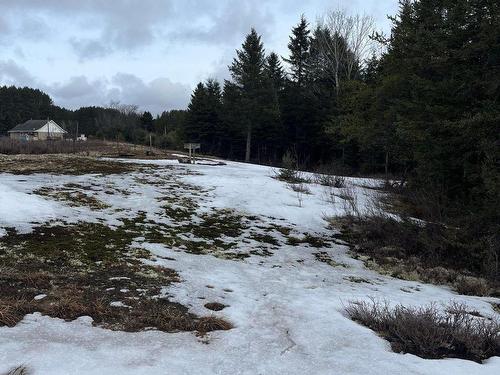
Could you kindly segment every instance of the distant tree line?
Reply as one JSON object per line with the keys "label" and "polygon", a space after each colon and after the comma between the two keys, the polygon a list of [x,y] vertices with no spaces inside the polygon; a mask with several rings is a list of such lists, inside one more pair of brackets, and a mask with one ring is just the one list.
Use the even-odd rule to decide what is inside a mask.
{"label": "distant tree line", "polygon": [[150,112],[139,113],[137,105],[128,105],[112,102],[104,107],[83,107],[76,110],[70,110],[56,106],[48,95],[37,89],[0,86],[0,135],[4,135],[15,126],[30,119],[52,119],[69,132],[68,137],[74,138],[79,134],[84,134],[95,138],[113,141],[123,141],[141,144],[149,144],[149,135],[151,134],[155,145],[165,148],[177,148],[182,146],[181,131],[184,123],[185,111],[179,110],[166,111],[155,118]]}

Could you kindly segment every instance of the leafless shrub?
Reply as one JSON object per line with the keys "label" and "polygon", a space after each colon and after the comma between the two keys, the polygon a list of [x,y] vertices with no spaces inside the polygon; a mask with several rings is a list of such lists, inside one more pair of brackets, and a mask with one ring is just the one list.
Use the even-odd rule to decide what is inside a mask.
{"label": "leafless shrub", "polygon": [[387,303],[373,302],[352,302],[344,309],[351,319],[360,323],[379,333],[391,343],[392,349],[396,352],[412,353],[421,357],[430,359],[447,358],[460,358],[480,362],[490,357],[500,355],[500,323],[496,320],[489,320],[476,316],[479,314],[468,311],[465,305],[456,303],[449,305],[443,313],[433,304],[419,308],[400,305],[392,308]]}
{"label": "leafless shrub", "polygon": [[314,182],[315,182],[320,185],[328,187],[339,188],[344,188],[346,184],[346,180],[344,176],[339,176],[326,174],[316,173],[314,176]]}
{"label": "leafless shrub", "polygon": [[7,372],[5,375],[28,375],[29,373],[28,368],[25,366],[19,366]]}
{"label": "leafless shrub", "polygon": [[341,193],[338,195],[342,200],[343,208],[345,213],[347,217],[353,218],[357,218],[361,217],[361,211],[358,203],[358,199],[354,185],[350,184],[346,184],[344,188],[341,189]]}
{"label": "leafless shrub", "polygon": [[308,187],[304,184],[303,183],[297,184],[287,183],[287,187],[296,193],[297,200],[298,202],[298,206],[301,207],[303,206],[303,198],[304,194],[310,194],[310,191]]}
{"label": "leafless shrub", "polygon": [[287,187],[291,189],[293,191],[297,193],[306,194],[310,194],[310,189],[303,183],[299,183],[301,184],[287,184]]}
{"label": "leafless shrub", "polygon": [[6,154],[10,155],[21,154],[59,154],[63,153],[67,154],[72,153],[79,153],[84,152],[90,149],[94,146],[94,142],[75,142],[72,140],[61,140],[39,141],[34,141],[32,142],[15,140],[7,137],[2,137],[0,140],[0,154]]}
{"label": "leafless shrub", "polygon": [[467,295],[480,296],[487,296],[490,292],[490,288],[488,283],[485,279],[469,276],[462,276],[457,278],[454,285],[456,290],[459,294]]}

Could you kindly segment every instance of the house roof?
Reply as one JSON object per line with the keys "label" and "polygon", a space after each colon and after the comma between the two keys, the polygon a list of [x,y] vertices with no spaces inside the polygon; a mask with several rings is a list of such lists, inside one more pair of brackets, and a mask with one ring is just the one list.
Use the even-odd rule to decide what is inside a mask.
{"label": "house roof", "polygon": [[14,128],[9,131],[10,132],[30,132],[38,130],[44,126],[49,122],[52,120],[29,120],[24,123],[16,125]]}

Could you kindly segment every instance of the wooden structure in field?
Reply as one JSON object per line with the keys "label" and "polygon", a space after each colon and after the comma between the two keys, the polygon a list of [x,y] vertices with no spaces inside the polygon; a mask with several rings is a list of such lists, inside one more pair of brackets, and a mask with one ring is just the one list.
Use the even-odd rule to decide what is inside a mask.
{"label": "wooden structure in field", "polygon": [[193,164],[193,163],[195,160],[195,153],[197,149],[198,151],[201,147],[200,143],[185,143],[183,148],[189,150],[189,163]]}

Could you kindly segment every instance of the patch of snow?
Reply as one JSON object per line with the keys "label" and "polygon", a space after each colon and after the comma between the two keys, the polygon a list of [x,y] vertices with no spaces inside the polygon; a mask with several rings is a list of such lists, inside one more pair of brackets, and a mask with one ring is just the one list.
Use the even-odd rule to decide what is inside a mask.
{"label": "patch of snow", "polygon": [[36,296],[35,295],[34,300],[41,300],[47,297],[47,295],[45,294],[40,294]]}
{"label": "patch of snow", "polygon": [[131,308],[131,307],[127,305],[120,301],[114,301],[110,303],[110,306],[114,307],[118,307]]}
{"label": "patch of snow", "polygon": [[[9,181],[5,182],[0,182],[0,227],[14,227],[23,232],[29,231],[31,227],[31,222],[36,221],[46,221],[57,218],[60,208],[58,204],[44,199],[39,196],[20,191],[12,187],[15,181]],[[5,236],[5,230],[1,231]]]}

